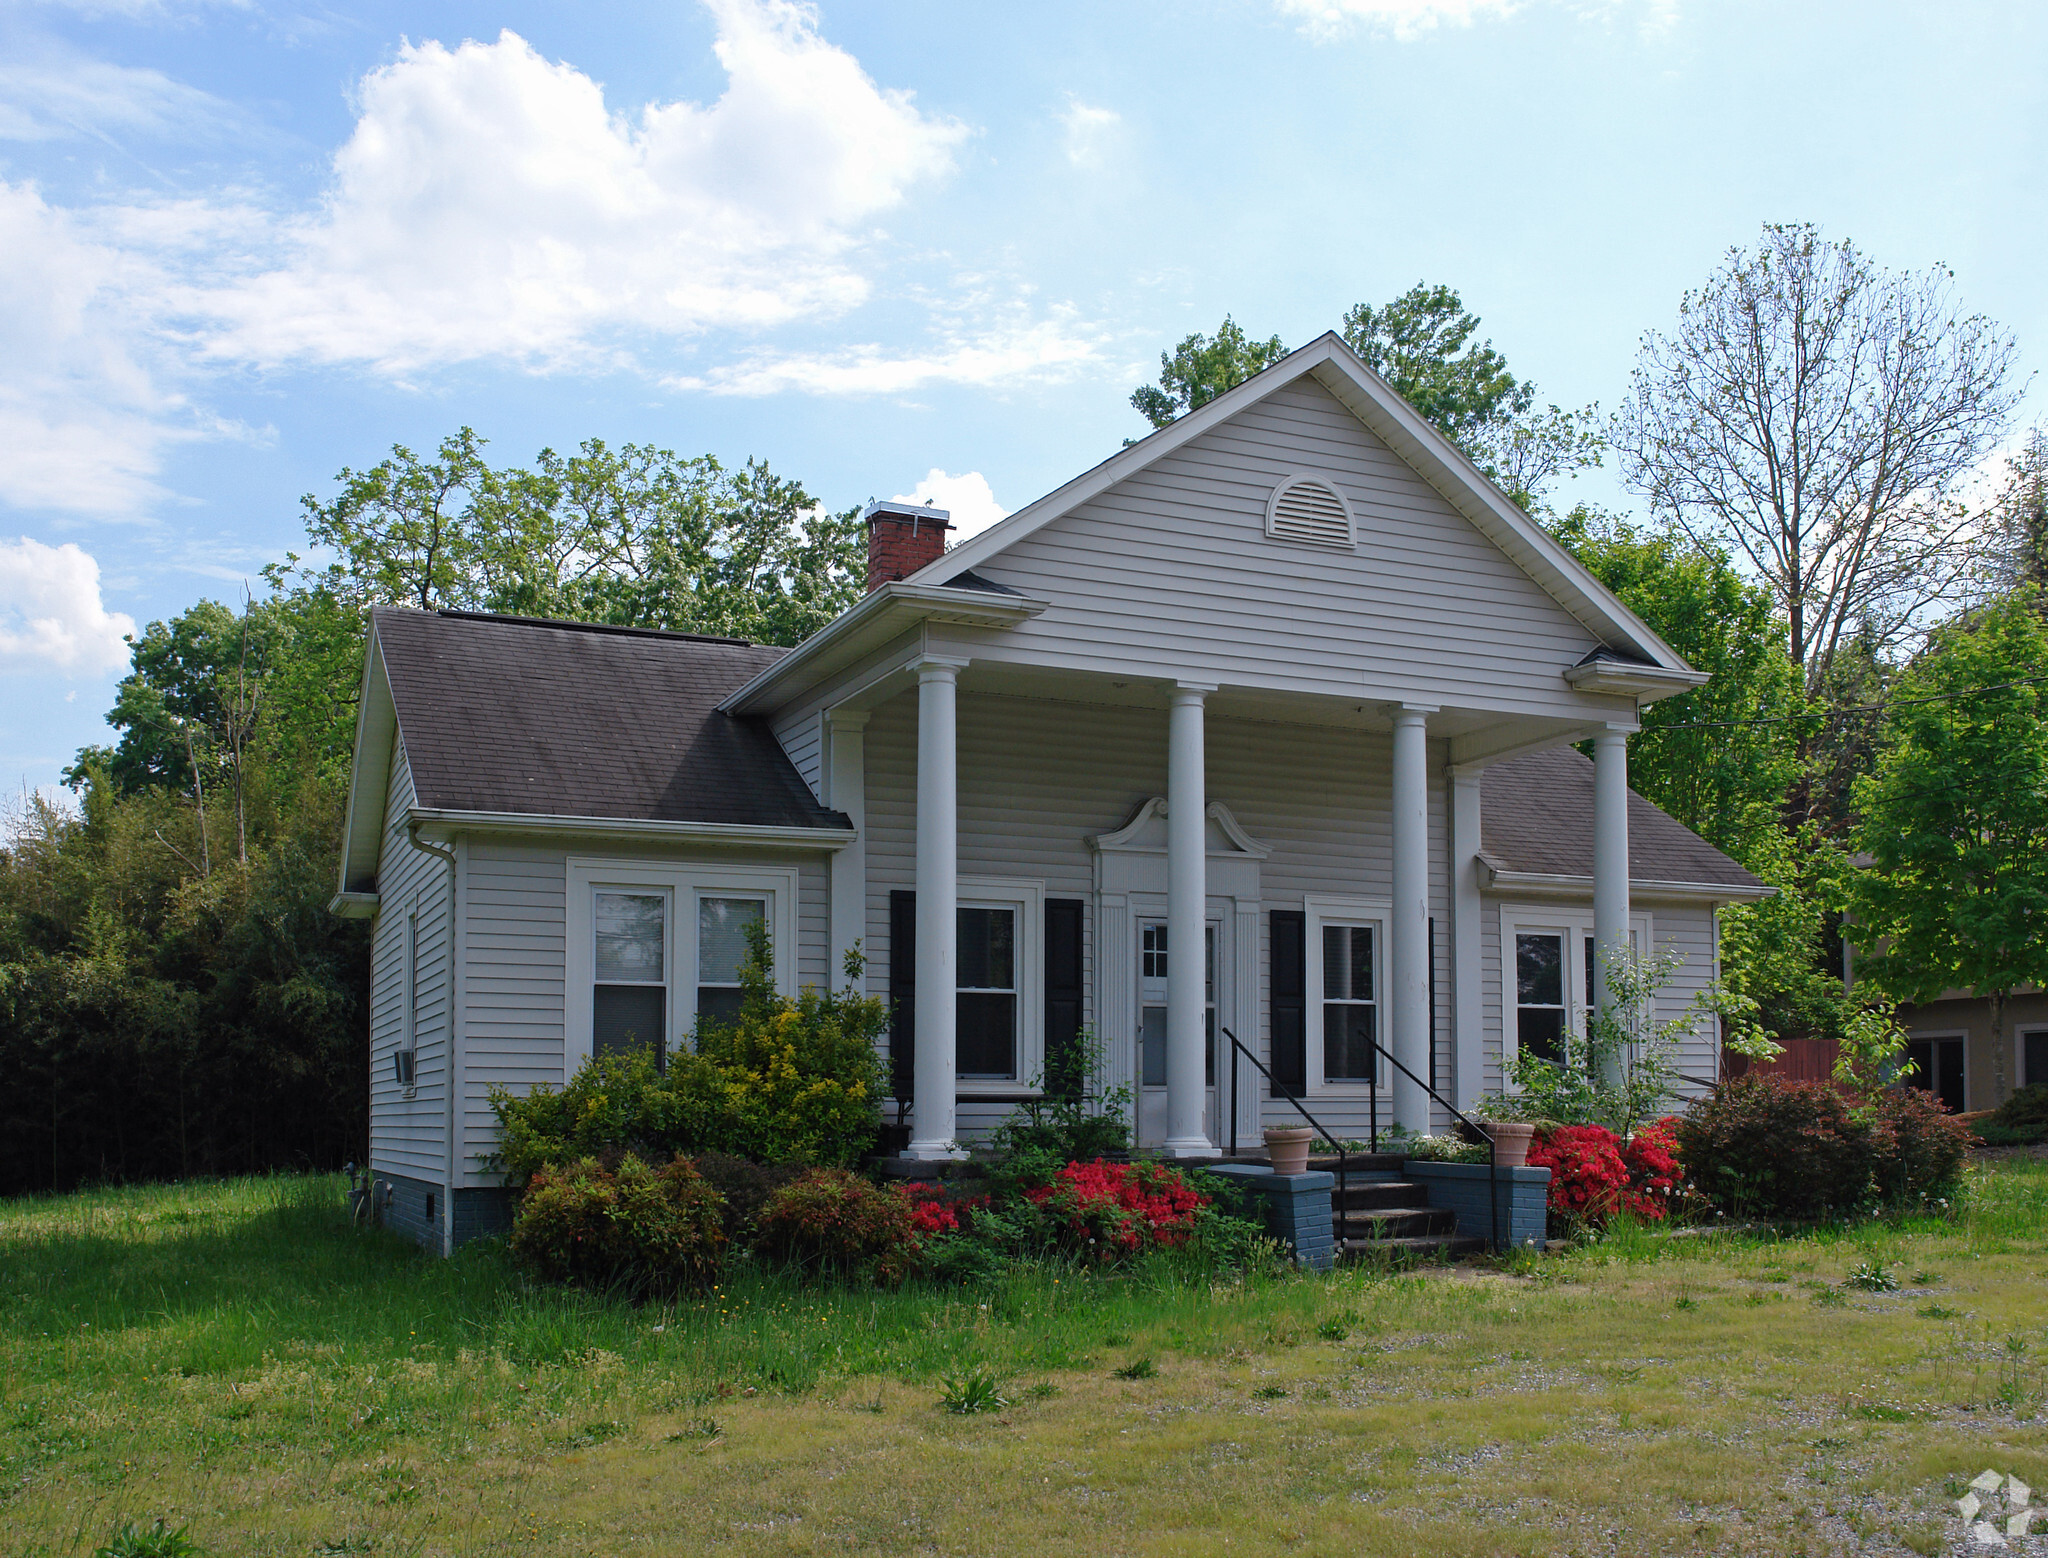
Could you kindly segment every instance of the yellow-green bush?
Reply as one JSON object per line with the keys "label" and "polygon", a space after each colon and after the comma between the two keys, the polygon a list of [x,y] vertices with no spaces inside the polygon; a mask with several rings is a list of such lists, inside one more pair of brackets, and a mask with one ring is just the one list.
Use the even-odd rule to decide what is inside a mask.
{"label": "yellow-green bush", "polygon": [[713,1150],[765,1164],[852,1165],[876,1140],[882,1075],[875,1045],[888,1024],[885,1003],[858,993],[859,961],[849,958],[847,988],[835,994],[808,988],[794,998],[774,991],[766,931],[750,927],[752,954],[743,974],[742,1011],[733,1023],[701,1025],[694,1050],[676,1053],[659,1066],[653,1050],[591,1058],[560,1091],[543,1086],[522,1097],[495,1088],[491,1101],[500,1123],[499,1163],[512,1183],[522,1183],[545,1166],[630,1151],[655,1161]]}

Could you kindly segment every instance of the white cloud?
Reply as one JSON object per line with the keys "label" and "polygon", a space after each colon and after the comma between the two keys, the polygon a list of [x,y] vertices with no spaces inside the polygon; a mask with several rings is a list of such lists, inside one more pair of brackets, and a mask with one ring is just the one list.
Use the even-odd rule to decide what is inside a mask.
{"label": "white cloud", "polygon": [[156,70],[123,66],[82,58],[62,56],[35,61],[16,60],[0,66],[0,139],[21,141],[107,135],[123,131],[157,134],[217,129],[239,119],[231,106],[207,93],[178,82]]}
{"label": "white cloud", "polygon": [[183,434],[184,409],[176,396],[160,391],[143,298],[157,284],[154,268],[119,244],[107,242],[70,214],[48,205],[34,187],[0,184],[0,293],[17,303],[0,311],[0,497],[16,505],[93,513],[130,511],[161,494],[154,479],[162,446]]}
{"label": "white cloud", "polygon": [[1279,13],[1296,21],[1304,32],[1318,41],[1330,41],[1347,35],[1360,28],[1409,40],[1443,25],[1466,27],[1481,17],[1511,15],[1517,8],[1517,0],[1273,0]]}
{"label": "white cloud", "polygon": [[943,383],[998,388],[1025,380],[1039,382],[1064,377],[1101,362],[1100,336],[1066,308],[1056,308],[1040,319],[1013,316],[994,325],[948,329],[928,349],[904,351],[872,343],[815,353],[762,354],[694,376],[676,376],[663,381],[673,389],[705,389],[718,394],[757,396],[795,391],[822,394],[900,394]]}
{"label": "white cloud", "polygon": [[122,635],[135,633],[134,620],[125,614],[106,612],[101,600],[98,562],[74,543],[53,547],[24,536],[16,543],[0,542],[0,670],[55,669],[81,674],[94,674],[126,668],[130,655]]}
{"label": "white cloud", "polygon": [[1104,164],[1122,127],[1122,117],[1112,109],[1089,105],[1071,97],[1060,116],[1064,131],[1065,152],[1070,163],[1078,168],[1095,169]]}
{"label": "white cloud", "polygon": [[717,102],[649,105],[632,122],[607,107],[601,85],[569,65],[547,61],[509,30],[494,43],[413,44],[360,83],[360,121],[338,155],[324,208],[280,233],[280,259],[227,286],[193,286],[181,301],[207,328],[209,354],[247,362],[367,362],[392,373],[488,356],[543,366],[609,360],[627,333],[691,334],[714,326],[760,327],[850,309],[868,290],[851,257],[873,219],[900,204],[912,186],[948,172],[963,126],[919,112],[908,93],[877,87],[852,56],[819,37],[813,12],[783,0],[709,0],[729,87]]}
{"label": "white cloud", "polygon": [[997,502],[985,477],[977,470],[954,476],[935,466],[911,492],[894,494],[892,501],[916,502],[946,510],[954,529],[951,540],[957,542],[978,534],[1007,516],[1010,511]]}

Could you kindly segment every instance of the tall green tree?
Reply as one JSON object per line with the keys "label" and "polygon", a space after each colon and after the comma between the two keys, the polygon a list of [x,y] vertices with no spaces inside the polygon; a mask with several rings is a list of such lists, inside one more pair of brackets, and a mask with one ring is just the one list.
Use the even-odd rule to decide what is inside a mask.
{"label": "tall green tree", "polygon": [[1925,1002],[1952,988],[1971,989],[1988,998],[1993,1036],[1993,1102],[2003,1102],[2009,1081],[2003,1010],[2011,991],[2022,985],[2048,986],[2048,684],[2048,638],[2035,589],[2019,590],[1973,618],[1943,627],[1897,682],[1875,770],[1856,783],[1857,842],[1872,864],[1852,881],[1853,936],[1860,973],[1898,1001]]}
{"label": "tall green tree", "polygon": [[1185,337],[1172,352],[1162,352],[1159,383],[1141,387],[1131,395],[1131,404],[1158,430],[1190,411],[1196,409],[1282,358],[1287,350],[1278,334],[1260,342],[1250,337],[1228,314],[1212,338],[1198,332]]}
{"label": "tall green tree", "polygon": [[1846,1020],[1838,947],[1833,938],[1841,858],[1816,831],[1786,824],[1782,803],[1801,773],[1799,747],[1806,707],[1800,671],[1787,652],[1785,624],[1770,591],[1744,578],[1726,552],[1696,542],[1673,525],[1643,526],[1583,505],[1552,525],[1553,534],[1603,583],[1693,666],[1713,676],[1705,686],[1647,707],[1629,753],[1631,786],[1747,867],[1778,892],[1759,903],[1731,907],[1722,913],[1723,978],[1730,992],[1755,1004],[1757,1025],[1772,1039],[1837,1036]]}

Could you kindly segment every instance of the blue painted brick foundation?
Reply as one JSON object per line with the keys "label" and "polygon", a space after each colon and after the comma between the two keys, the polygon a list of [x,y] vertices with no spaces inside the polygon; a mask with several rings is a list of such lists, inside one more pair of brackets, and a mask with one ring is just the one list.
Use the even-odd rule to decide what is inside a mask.
{"label": "blue painted brick foundation", "polygon": [[[1493,1206],[1488,1183],[1490,1165],[1407,1160],[1403,1168],[1403,1177],[1427,1188],[1430,1205],[1447,1209],[1456,1214],[1459,1234],[1494,1241]],[[1548,1167],[1499,1168],[1498,1198],[1501,1242],[1511,1246],[1542,1248],[1547,1228],[1547,1198],[1551,1172]]]}
{"label": "blue painted brick foundation", "polygon": [[1299,1264],[1318,1270],[1330,1268],[1335,1258],[1332,1194],[1336,1176],[1323,1170],[1282,1176],[1261,1165],[1224,1164],[1207,1171],[1229,1180],[1262,1202],[1267,1230],[1290,1245]]}

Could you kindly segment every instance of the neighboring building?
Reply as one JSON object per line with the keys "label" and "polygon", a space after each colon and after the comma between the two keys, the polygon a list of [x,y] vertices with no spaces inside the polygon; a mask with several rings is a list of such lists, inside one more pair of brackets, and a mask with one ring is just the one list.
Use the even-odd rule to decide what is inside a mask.
{"label": "neighboring building", "polygon": [[[827,981],[858,943],[870,991],[892,997],[891,1076],[909,1102],[910,1156],[939,1157],[1001,1117],[1079,1025],[1103,1040],[1110,1078],[1134,1088],[1140,1142],[1171,1156],[1203,1156],[1295,1116],[1229,1044],[1233,1034],[1336,1132],[1363,1135],[1371,1115],[1425,1129],[1449,1118],[1418,1079],[1461,1106],[1502,1086],[1504,1058],[1584,1024],[1594,942],[1678,949],[1686,961],[1664,1000],[1674,1013],[1716,972],[1716,907],[1769,889],[1626,788],[1626,741],[1642,704],[1704,681],[1331,335],[948,552],[942,511],[888,502],[870,508],[870,594],[799,648],[467,614],[379,610],[371,626],[338,910],[375,916],[370,1163],[394,1194],[387,1217],[439,1249],[503,1223],[487,1089],[553,1083],[626,1033],[686,1044],[697,1013],[730,1008],[744,922],[767,922],[783,988]],[[1680,1067],[1711,1078],[1719,1041],[1704,1024]]]}
{"label": "neighboring building", "polygon": [[2009,995],[2003,1005],[2001,1032],[1993,1036],[1989,1000],[1965,990],[1951,990],[1935,1001],[1899,1008],[1899,1021],[1910,1035],[1907,1082],[1935,1091],[1954,1112],[1994,1109],[2003,1101],[1996,1086],[1994,1045],[2004,1047],[2006,1093],[2022,1086],[2048,1085],[2048,995],[2028,986]]}

